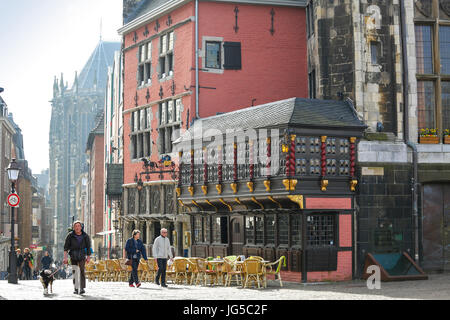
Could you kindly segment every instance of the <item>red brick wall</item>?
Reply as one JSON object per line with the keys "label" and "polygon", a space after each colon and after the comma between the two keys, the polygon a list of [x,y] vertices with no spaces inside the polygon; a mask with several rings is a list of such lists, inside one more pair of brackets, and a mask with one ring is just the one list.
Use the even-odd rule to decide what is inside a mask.
{"label": "red brick wall", "polygon": [[[238,34],[233,29],[235,22],[234,4],[199,2],[199,49],[203,49],[203,36],[222,37],[224,41],[237,41],[242,43],[242,70],[224,70],[224,74],[214,74],[200,71],[199,80],[200,86],[217,88],[213,90],[200,88],[199,112],[201,117],[213,116],[218,112],[225,112],[251,106],[253,98],[256,105],[293,97],[307,97],[308,88],[307,73],[307,50],[305,9],[282,7],[275,7],[275,33],[272,37],[269,31],[271,24],[270,6],[250,5],[239,5]],[[173,80],[176,86],[175,95],[192,91],[182,99],[184,110],[181,117],[185,129],[188,108],[190,113],[190,123],[195,115],[195,23],[191,21],[174,30],[174,71]],[[137,89],[138,52],[140,42],[156,34],[155,28],[156,20],[146,25],[150,35],[144,36],[145,26],[135,30],[138,37],[136,45],[133,39],[135,34],[133,30],[124,36],[125,49],[124,58],[124,111],[135,108],[135,96],[137,91],[139,106],[146,105],[147,88]],[[159,91],[162,86],[164,94],[163,99],[170,98],[172,81],[159,82],[157,74],[158,54],[160,38],[156,37],[152,42],[152,85],[148,87],[150,94],[149,104],[160,101]],[[134,183],[135,173],[141,171],[142,163],[132,163],[130,159],[130,113],[124,113],[124,184]],[[170,12],[173,26],[195,15],[192,2]],[[166,24],[168,13],[158,18],[161,32],[169,28]],[[154,104],[152,128],[157,128],[156,114],[159,106]],[[151,153],[153,162],[159,160],[155,144]],[[156,144],[158,131],[153,130],[152,139]],[[202,58],[199,58],[199,67],[202,68]]]}
{"label": "red brick wall", "polygon": [[[176,86],[175,93],[177,95],[186,92],[185,88],[195,84],[195,73],[191,69],[195,66],[194,61],[194,22],[189,22],[174,30],[174,71],[173,80]],[[135,107],[135,100],[136,91],[138,94],[138,105],[142,106],[147,104],[146,96],[147,94],[147,87],[143,89],[137,89],[138,54],[139,50],[139,45],[124,52],[124,112]],[[152,40],[152,85],[148,87],[150,95],[149,103],[154,103],[161,99],[159,95],[161,86],[164,93],[163,100],[172,96],[171,90],[172,80],[160,82],[158,79],[157,67],[159,59],[159,48],[160,36]],[[125,113],[124,118],[124,183],[134,183],[134,177],[136,172],[142,171],[142,162],[132,163],[130,159],[130,140],[129,138],[131,113]],[[194,6],[190,3],[171,12],[172,26],[177,24],[185,20],[194,15]],[[158,161],[159,157],[156,144],[158,132],[154,129],[158,127],[158,120],[156,116],[160,106],[157,104],[152,107],[153,116],[152,127],[153,128],[152,139],[155,144],[152,149],[152,161]],[[155,28],[156,20],[146,25],[150,33],[147,38],[142,34],[145,30],[145,26],[139,28],[136,32],[138,36],[138,43],[156,34]],[[192,103],[192,97],[190,95],[182,97],[182,103],[184,107],[184,111],[182,115],[183,127],[186,127],[186,113]],[[133,39],[134,35],[134,31],[125,35],[125,49],[134,45]],[[166,24],[168,14],[158,19],[160,26],[159,33],[169,28]],[[191,120],[194,115],[192,109],[190,112]]]}
{"label": "red brick wall", "polygon": [[352,217],[349,213],[349,215],[340,215],[339,218],[339,241],[340,247],[352,247]]}
{"label": "red brick wall", "polygon": [[[237,34],[234,30],[235,22],[235,15],[234,11],[236,4],[230,4],[211,2],[201,3],[200,12],[199,42],[202,47],[202,36],[223,37],[224,41],[241,42],[242,50],[242,70],[225,70],[223,74],[215,74],[207,72],[200,72],[200,85],[216,88],[216,90],[201,89],[200,97],[200,117],[214,116],[217,112],[227,112],[252,106],[252,99],[256,99],[255,106],[279,100],[295,97],[308,97],[307,48],[305,9],[300,8],[245,5],[239,4],[238,23],[239,29]],[[270,12],[273,7],[275,11],[274,21],[275,31],[273,37],[270,32],[271,18]]]}
{"label": "red brick wall", "polygon": [[307,279],[308,277],[308,282],[336,281],[347,281],[352,280],[352,251],[343,251],[338,253],[338,266],[337,271],[321,272],[308,272]]}

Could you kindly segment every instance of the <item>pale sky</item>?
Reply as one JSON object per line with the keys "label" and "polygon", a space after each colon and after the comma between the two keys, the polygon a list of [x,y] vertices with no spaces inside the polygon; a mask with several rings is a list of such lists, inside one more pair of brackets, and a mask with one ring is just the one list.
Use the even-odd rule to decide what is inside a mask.
{"label": "pale sky", "polygon": [[54,77],[64,73],[64,80],[69,82],[71,88],[76,70],[79,74],[99,41],[101,32],[104,41],[120,41],[120,36],[116,33],[122,24],[122,0],[0,0],[0,84],[5,90],[1,95],[23,133],[25,157],[34,175],[49,167],[49,130],[51,114],[51,103]]}

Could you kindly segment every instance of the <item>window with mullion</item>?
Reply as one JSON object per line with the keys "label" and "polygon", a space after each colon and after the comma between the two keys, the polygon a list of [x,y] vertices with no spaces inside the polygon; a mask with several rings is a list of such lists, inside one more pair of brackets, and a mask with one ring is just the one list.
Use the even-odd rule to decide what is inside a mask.
{"label": "window with mullion", "polygon": [[433,27],[429,25],[415,25],[416,45],[417,72],[419,74],[433,74],[433,38]]}
{"label": "window with mullion", "polygon": [[145,44],[144,44],[139,47],[139,55],[138,76],[138,85],[141,86],[152,83],[151,82],[151,60],[152,44],[153,43],[149,42]]}
{"label": "window with mullion", "polygon": [[206,42],[206,68],[221,69],[221,42],[208,42],[210,41]]}
{"label": "window with mullion", "polygon": [[264,221],[263,217],[255,217],[255,244],[258,245],[263,245],[264,243]]}
{"label": "window with mullion", "polygon": [[275,244],[275,215],[266,215],[264,220],[265,224],[265,228],[266,234],[265,236],[266,244]]}
{"label": "window with mullion", "polygon": [[289,216],[286,214],[280,214],[278,218],[278,233],[279,245],[286,246],[290,245],[289,244]]}
{"label": "window with mullion", "polygon": [[444,81],[442,82],[441,83],[441,91],[442,111],[442,116],[443,130],[448,129],[450,129],[450,81]]}
{"label": "window with mullion", "polygon": [[251,216],[245,218],[245,231],[246,243],[252,245],[256,244],[255,243],[255,217]]}
{"label": "window with mullion", "polygon": [[417,92],[418,102],[417,100],[418,108],[418,126],[419,130],[424,129],[436,128],[435,113],[435,85],[434,81],[422,81],[418,80],[417,83]]}
{"label": "window with mullion", "polygon": [[450,26],[439,25],[439,48],[440,48],[439,52],[440,56],[441,74],[450,75]]}
{"label": "window with mullion", "polygon": [[222,242],[221,231],[221,218],[219,217],[213,217],[212,220],[213,241],[213,243],[220,243]]}

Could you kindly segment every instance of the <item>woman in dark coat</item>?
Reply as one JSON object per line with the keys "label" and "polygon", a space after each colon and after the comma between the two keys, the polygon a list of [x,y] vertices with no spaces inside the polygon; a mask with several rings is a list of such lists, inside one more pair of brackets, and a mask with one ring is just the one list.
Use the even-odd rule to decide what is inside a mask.
{"label": "woman in dark coat", "polygon": [[18,279],[20,280],[22,279],[23,265],[23,260],[24,262],[23,256],[20,249],[18,249],[16,250],[17,256],[17,269]]}
{"label": "woman in dark coat", "polygon": [[129,286],[134,288],[134,282],[138,289],[141,285],[138,278],[138,273],[137,271],[142,254],[143,258],[147,261],[146,249],[143,243],[140,239],[140,230],[134,230],[132,234],[132,238],[128,239],[126,243],[125,249],[128,259],[132,261],[132,271],[129,280]]}

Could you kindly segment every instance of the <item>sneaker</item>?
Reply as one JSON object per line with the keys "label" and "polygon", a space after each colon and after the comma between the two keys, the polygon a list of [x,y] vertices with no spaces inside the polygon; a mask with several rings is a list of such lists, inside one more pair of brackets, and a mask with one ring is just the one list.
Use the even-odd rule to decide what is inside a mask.
{"label": "sneaker", "polygon": [[129,284],[129,287],[135,287],[134,284]]}
{"label": "sneaker", "polygon": [[135,285],[137,286],[135,287],[139,288],[141,285],[141,283],[139,283]]}
{"label": "sneaker", "polygon": [[79,294],[81,295],[85,293],[85,290],[83,289],[81,289]]}
{"label": "sneaker", "polygon": [[73,293],[76,294],[78,294],[78,289],[75,289]]}
{"label": "sneaker", "polygon": [[155,284],[159,286],[160,285],[159,281],[155,281]]}
{"label": "sneaker", "polygon": [[161,286],[167,288],[168,286],[166,284],[162,284]]}

